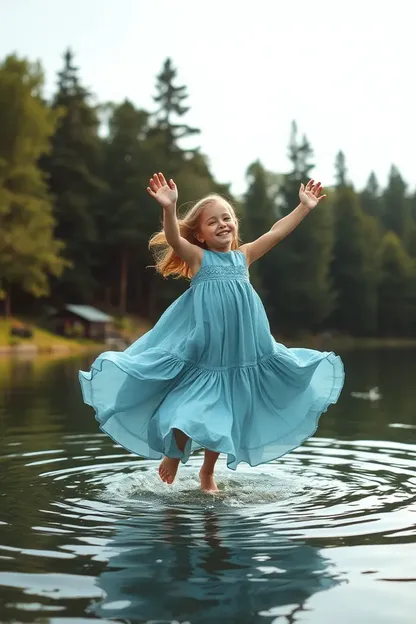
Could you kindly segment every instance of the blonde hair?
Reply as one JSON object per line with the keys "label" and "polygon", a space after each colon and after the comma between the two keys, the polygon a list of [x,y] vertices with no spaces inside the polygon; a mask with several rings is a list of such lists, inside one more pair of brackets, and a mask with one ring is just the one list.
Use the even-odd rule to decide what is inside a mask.
{"label": "blonde hair", "polygon": [[[156,262],[155,267],[158,273],[165,277],[171,275],[177,278],[183,277],[190,279],[192,276],[189,265],[181,258],[177,255],[166,239],[163,229],[151,237],[149,243],[149,247],[152,251]],[[196,236],[201,215],[205,207],[214,202],[220,201],[228,207],[237,224],[234,238],[231,245],[232,250],[239,248],[238,225],[238,220],[233,207],[225,198],[218,194],[212,193],[199,200],[184,216],[178,220],[180,235],[191,243],[200,247],[206,250],[206,245],[200,242]]]}

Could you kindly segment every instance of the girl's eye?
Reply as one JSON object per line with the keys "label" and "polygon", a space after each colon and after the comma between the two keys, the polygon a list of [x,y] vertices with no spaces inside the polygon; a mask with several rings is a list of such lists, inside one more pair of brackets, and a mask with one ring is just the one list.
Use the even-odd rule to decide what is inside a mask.
{"label": "girl's eye", "polygon": [[232,218],[228,217],[224,217],[226,218],[223,220],[228,221]]}

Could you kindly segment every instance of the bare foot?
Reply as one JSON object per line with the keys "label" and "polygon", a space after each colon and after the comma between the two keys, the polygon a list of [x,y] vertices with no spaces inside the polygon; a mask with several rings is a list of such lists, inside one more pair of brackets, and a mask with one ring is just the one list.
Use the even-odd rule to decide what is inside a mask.
{"label": "bare foot", "polygon": [[159,475],[162,481],[170,485],[174,482],[178,468],[180,460],[178,459],[165,457],[162,461],[159,467]]}
{"label": "bare foot", "polygon": [[202,468],[199,473],[201,485],[201,490],[205,492],[218,492],[219,490],[214,479],[213,472],[204,471]]}

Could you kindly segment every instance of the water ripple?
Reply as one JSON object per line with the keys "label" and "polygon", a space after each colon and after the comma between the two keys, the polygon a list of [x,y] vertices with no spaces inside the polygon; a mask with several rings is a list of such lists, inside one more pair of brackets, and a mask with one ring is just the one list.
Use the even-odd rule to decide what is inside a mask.
{"label": "water ripple", "polygon": [[[186,466],[181,466],[173,487],[159,481],[156,463],[137,459],[100,434],[62,436],[61,448],[32,450],[11,437],[0,460],[9,480],[1,498],[0,525],[0,594],[7,587],[10,619],[26,610],[48,618],[50,611],[77,599],[92,616],[143,622],[211,622],[230,613],[241,613],[240,622],[277,622],[279,617],[294,618],[307,599],[325,589],[344,585],[348,578],[333,562],[328,553],[342,553],[345,546],[366,547],[377,544],[412,545],[416,534],[416,447],[412,444],[362,440],[353,442],[316,437],[280,461],[254,468],[240,466],[236,473],[228,470],[223,460],[218,463],[217,479],[220,491],[215,497],[199,491],[198,473],[201,457],[194,455]],[[369,567],[367,572],[388,580],[413,581],[415,574],[400,561],[397,574]],[[33,510],[26,516],[18,511],[33,496]],[[47,561],[53,562],[53,575],[44,570]],[[204,615],[195,616],[196,605],[203,605]],[[258,614],[245,620],[245,612]],[[7,532],[13,524],[13,537]],[[21,529],[16,539],[16,524]]]}

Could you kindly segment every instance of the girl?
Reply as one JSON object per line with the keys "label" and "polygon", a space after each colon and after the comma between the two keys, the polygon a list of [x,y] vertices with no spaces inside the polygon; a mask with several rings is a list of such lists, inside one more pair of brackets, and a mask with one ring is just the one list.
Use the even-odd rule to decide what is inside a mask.
{"label": "girl", "polygon": [[263,305],[249,282],[248,267],[296,228],[303,219],[324,197],[321,185],[312,180],[299,188],[299,204],[291,213],[274,224],[270,231],[251,243],[239,245],[237,218],[231,205],[220,196],[213,193],[197,202],[181,222],[176,215],[178,192],[172,179],[167,183],[163,174],[154,174],[147,190],[163,207],[163,230],[151,239],[149,247],[156,248],[156,268],[164,276],[173,275],[191,278],[190,288],[168,308],[153,328],[122,353],[106,352],[95,360],[89,373],[80,371],[80,380],[85,402],[93,407],[102,430],[128,450],[146,458],[158,459],[164,456],[159,468],[160,479],[168,484],[173,484],[180,461],[185,463],[194,449],[205,448],[204,459],[200,472],[201,490],[215,493],[214,467],[220,453],[226,453],[228,468],[235,469],[242,460],[253,466],[276,459],[298,446],[315,432],[320,415],[339,398],[344,379],[342,360],[332,353],[303,349],[289,349],[273,340]]}

